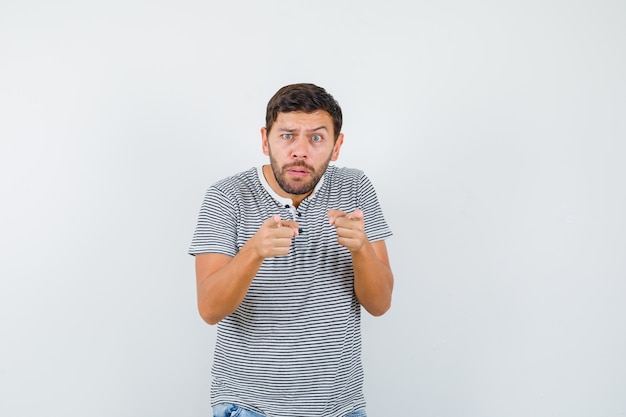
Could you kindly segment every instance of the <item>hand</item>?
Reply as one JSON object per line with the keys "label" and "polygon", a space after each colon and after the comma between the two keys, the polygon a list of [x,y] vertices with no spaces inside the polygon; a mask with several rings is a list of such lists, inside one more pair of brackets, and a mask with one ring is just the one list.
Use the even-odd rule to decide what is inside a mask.
{"label": "hand", "polygon": [[329,222],[336,227],[338,239],[338,243],[353,252],[359,251],[367,239],[364,229],[364,215],[362,210],[358,209],[353,212],[348,214],[340,210],[329,210],[328,212]]}
{"label": "hand", "polygon": [[279,215],[275,215],[265,221],[250,241],[255,249],[258,255],[263,258],[271,258],[277,256],[283,256],[288,254],[293,237],[298,235],[298,223],[294,221],[282,220]]}

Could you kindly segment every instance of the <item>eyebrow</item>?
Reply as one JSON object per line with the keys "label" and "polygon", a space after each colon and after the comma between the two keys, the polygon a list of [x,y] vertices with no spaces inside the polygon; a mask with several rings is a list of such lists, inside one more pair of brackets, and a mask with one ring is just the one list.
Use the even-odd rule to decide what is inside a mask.
{"label": "eyebrow", "polygon": [[[307,130],[307,132],[315,132],[320,130],[324,130],[328,132],[328,128],[326,126],[322,125],[313,129]],[[285,132],[290,133],[298,131],[300,129],[294,128],[279,128],[280,133],[281,132]]]}

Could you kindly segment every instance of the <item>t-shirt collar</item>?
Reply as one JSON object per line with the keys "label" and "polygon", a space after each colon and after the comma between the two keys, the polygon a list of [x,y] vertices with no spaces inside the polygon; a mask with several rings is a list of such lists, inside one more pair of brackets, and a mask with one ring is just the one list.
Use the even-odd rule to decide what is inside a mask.
{"label": "t-shirt collar", "polygon": [[[277,201],[283,205],[293,205],[293,201],[289,198],[279,196],[270,186],[265,177],[263,171],[263,166],[257,166],[257,175],[261,184],[270,195]],[[323,183],[324,179],[324,174],[322,176],[316,185],[313,191],[307,198],[308,198],[315,194],[319,190]]]}

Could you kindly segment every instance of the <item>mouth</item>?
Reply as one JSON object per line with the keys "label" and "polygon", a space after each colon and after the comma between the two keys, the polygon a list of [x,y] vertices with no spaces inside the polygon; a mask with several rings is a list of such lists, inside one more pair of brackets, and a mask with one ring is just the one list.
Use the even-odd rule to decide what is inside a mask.
{"label": "mouth", "polygon": [[292,176],[297,177],[304,177],[308,175],[309,175],[310,171],[307,167],[299,165],[297,166],[293,166],[289,167],[286,169],[286,173]]}

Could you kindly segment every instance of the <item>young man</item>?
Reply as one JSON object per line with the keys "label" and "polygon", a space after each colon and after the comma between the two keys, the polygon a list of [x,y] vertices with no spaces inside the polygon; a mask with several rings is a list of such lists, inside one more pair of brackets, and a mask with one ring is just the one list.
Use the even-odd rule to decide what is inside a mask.
{"label": "young man", "polygon": [[270,164],[242,172],[215,183],[206,193],[189,253],[195,255],[199,315],[209,324],[218,324],[211,391],[214,416],[295,417],[365,417],[365,402],[362,391],[363,375],[361,360],[360,307],[377,316],[387,312],[391,302],[393,279],[384,240],[391,232],[383,216],[373,187],[362,171],[328,165],[338,158],[343,141],[341,109],[335,99],[322,88],[311,84],[295,84],[282,87],[268,102],[265,127],[261,129],[263,153],[269,157]]}

